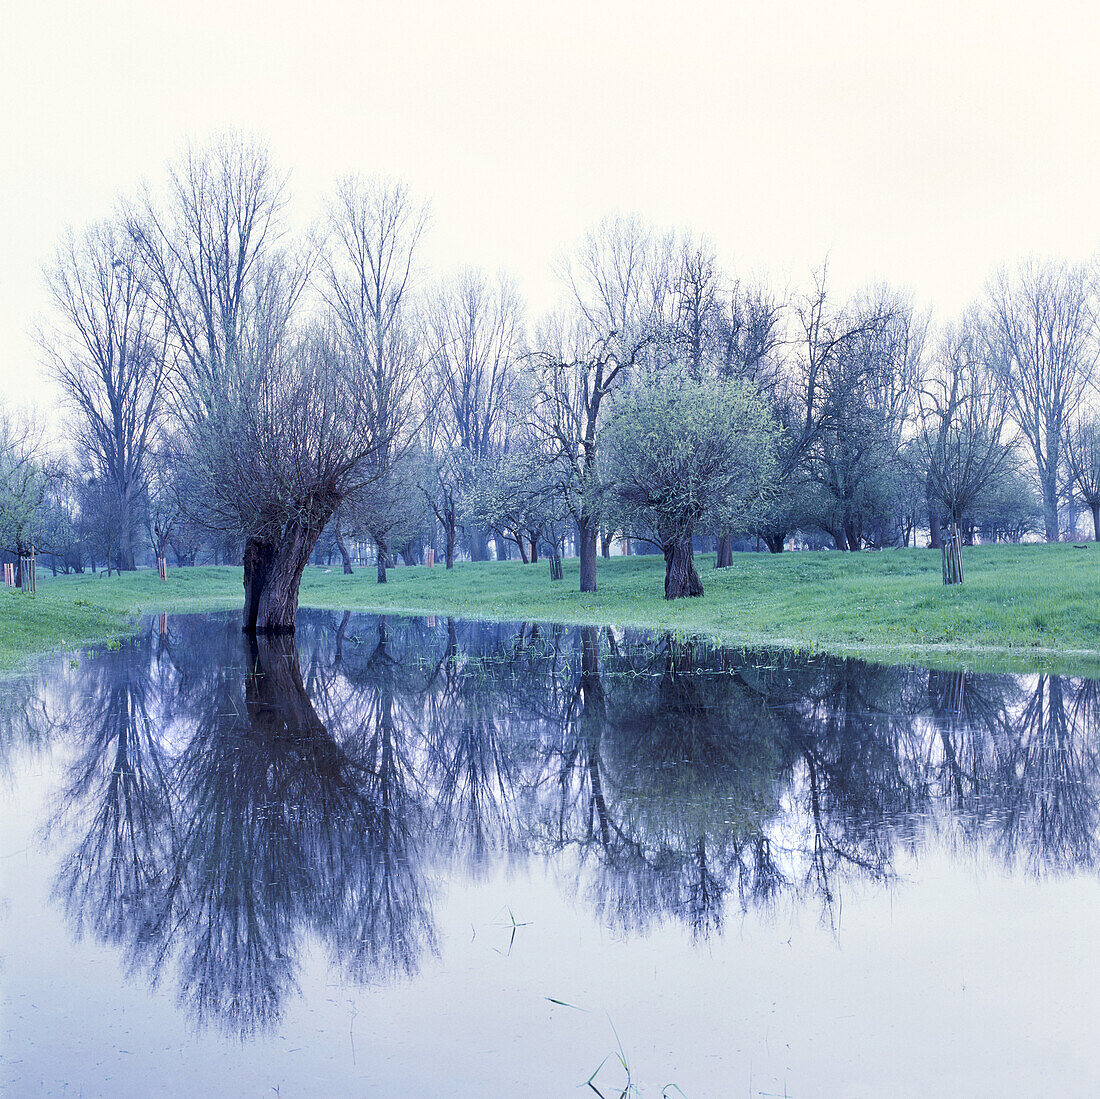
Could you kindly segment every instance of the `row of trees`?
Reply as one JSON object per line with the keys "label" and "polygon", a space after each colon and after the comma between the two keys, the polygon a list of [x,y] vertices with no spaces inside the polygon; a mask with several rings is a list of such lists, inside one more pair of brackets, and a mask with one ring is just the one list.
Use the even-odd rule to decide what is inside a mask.
{"label": "row of trees", "polygon": [[299,578],[318,545],[332,544],[351,571],[350,543],[371,545],[381,582],[397,550],[413,561],[430,544],[450,568],[463,550],[474,560],[515,550],[526,562],[549,555],[552,578],[568,546],[580,557],[580,590],[595,590],[597,557],[619,536],[664,552],[667,598],[702,593],[692,554],[700,538],[714,539],[721,568],[746,537],[779,553],[792,537],[845,550],[907,544],[927,529],[934,545],[948,522],[971,540],[1074,533],[1078,507],[1088,507],[1100,537],[1100,422],[1097,418],[1097,292],[1091,268],[1033,261],[993,279],[984,298],[953,323],[935,327],[905,296],[883,285],[839,302],[822,268],[805,291],[782,295],[764,283],[730,280],[704,238],[654,232],[636,219],[607,218],[557,265],[564,296],[562,308],[530,325],[515,283],[470,270],[431,284],[421,262],[428,210],[399,183],[351,178],[339,183],[315,232],[291,232],[286,183],[261,145],[231,137],[188,154],[169,170],[166,186],[124,203],[115,218],[67,239],[47,273],[55,310],[40,342],[68,403],[71,451],[65,464],[12,422],[3,423],[0,518],[3,548],[14,551],[31,539],[64,564],[103,561],[130,570],[144,549],[193,561],[197,553],[245,561],[246,630],[292,630]]}

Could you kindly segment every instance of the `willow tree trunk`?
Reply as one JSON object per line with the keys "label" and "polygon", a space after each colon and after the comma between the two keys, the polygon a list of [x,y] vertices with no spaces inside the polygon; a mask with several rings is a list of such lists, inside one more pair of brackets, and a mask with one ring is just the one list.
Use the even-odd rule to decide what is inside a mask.
{"label": "willow tree trunk", "polygon": [[1089,504],[1093,520],[1094,528],[1094,541],[1100,542],[1100,500]]}
{"label": "willow tree trunk", "polygon": [[679,598],[701,596],[704,590],[694,564],[692,540],[690,536],[664,546],[664,554],[666,566],[665,587],[665,599],[670,600]]}
{"label": "willow tree trunk", "polygon": [[446,569],[453,569],[455,560],[456,538],[456,524],[452,514],[444,525],[445,539],[445,565]]}
{"label": "willow tree trunk", "polygon": [[597,532],[596,525],[590,517],[582,515],[577,521],[577,533],[580,575],[579,591],[584,592],[595,592],[597,588]]}
{"label": "willow tree trunk", "polygon": [[245,602],[243,616],[243,629],[245,633],[253,634],[257,632],[261,597],[269,578],[276,548],[272,542],[255,538],[248,538],[245,543],[243,563],[244,573]]}
{"label": "willow tree trunk", "polygon": [[469,536],[471,560],[477,562],[486,560],[488,556],[487,535],[483,529],[477,528],[471,528]]}
{"label": "willow tree trunk", "polygon": [[377,567],[377,583],[382,584],[387,583],[387,548],[384,539],[375,536]]}
{"label": "willow tree trunk", "polygon": [[732,533],[727,532],[718,536],[716,542],[716,568],[722,568],[731,567],[733,562],[733,553],[732,549],[733,537]]}
{"label": "willow tree trunk", "polygon": [[271,634],[292,634],[295,629],[301,579],[305,568],[323,531],[328,515],[297,518],[286,525],[272,557],[266,583],[260,593],[256,632]]}
{"label": "willow tree trunk", "polygon": [[353,575],[353,569],[350,555],[342,533],[338,527],[335,537],[335,542],[341,556],[344,575]]}

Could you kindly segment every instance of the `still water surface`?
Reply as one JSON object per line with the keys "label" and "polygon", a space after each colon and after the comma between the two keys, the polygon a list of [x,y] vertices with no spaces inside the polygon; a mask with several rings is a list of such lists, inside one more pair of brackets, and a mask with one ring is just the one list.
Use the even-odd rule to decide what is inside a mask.
{"label": "still water surface", "polygon": [[634,632],[302,612],[296,641],[244,640],[233,615],[160,618],[122,648],[49,660],[36,674],[0,684],[0,1082],[7,1094],[548,1096],[623,1092],[644,1096],[1085,1095],[1100,1087],[1100,681],[1069,677],[948,673],[797,654],[751,653]]}

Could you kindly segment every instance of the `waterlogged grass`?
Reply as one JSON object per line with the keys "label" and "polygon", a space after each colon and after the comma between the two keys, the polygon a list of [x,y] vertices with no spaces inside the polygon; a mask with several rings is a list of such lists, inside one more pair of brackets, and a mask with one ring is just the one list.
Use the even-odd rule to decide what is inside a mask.
{"label": "waterlogged grass", "polygon": [[[696,559],[706,589],[704,597],[667,603],[663,598],[663,561],[656,556],[600,559],[597,593],[578,593],[578,562],[566,559],[564,580],[551,584],[548,563],[461,563],[452,569],[393,568],[386,586],[377,585],[373,569],[365,568],[346,578],[339,569],[307,569],[300,594],[303,607],[450,615],[457,617],[634,626],[705,635],[733,644],[793,646],[894,662],[913,661],[937,666],[1014,670],[1044,669],[1100,673],[1100,546],[983,546],[964,550],[965,585],[944,588],[938,551],[906,550],[851,554],[830,552],[736,555],[733,567],[715,571],[713,554]],[[150,569],[123,577],[66,577],[41,581],[36,597],[0,592],[0,665],[10,667],[32,653],[126,633],[138,612],[209,610],[240,607],[243,596],[240,568],[172,569],[166,584]]]}
{"label": "waterlogged grass", "polygon": [[311,571],[303,585],[302,605],[445,614],[461,617],[639,626],[708,635],[730,644],[791,646],[856,655],[893,662],[914,661],[942,666],[1023,670],[1052,667],[1100,672],[1100,546],[1039,545],[976,547],[964,550],[965,585],[943,587],[939,552],[921,549],[847,554],[829,552],[735,555],[733,567],[715,571],[713,555],[699,555],[697,563],[706,591],[700,599],[663,600],[663,560],[656,556],[600,559],[597,593],[579,593],[577,560],[566,560],[564,580],[551,584],[546,562],[527,567],[517,562],[456,565],[449,573],[441,567],[391,570],[388,585],[379,586],[369,569],[350,577]]}
{"label": "waterlogged grass", "polygon": [[140,613],[153,611],[192,612],[230,608],[243,603],[242,571],[225,566],[170,570],[168,582],[162,582],[152,568],[109,578],[102,574],[50,578],[40,574],[37,593],[29,596],[9,588],[0,588],[0,669],[11,669],[44,652],[126,637],[134,631]]}

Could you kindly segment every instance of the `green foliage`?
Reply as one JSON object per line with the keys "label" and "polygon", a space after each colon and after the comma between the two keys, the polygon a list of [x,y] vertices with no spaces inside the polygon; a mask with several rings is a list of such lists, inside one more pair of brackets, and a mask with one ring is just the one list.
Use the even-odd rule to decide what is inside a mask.
{"label": "green foliage", "polygon": [[606,478],[611,484],[613,525],[652,539],[665,546],[680,542],[702,528],[718,530],[747,526],[758,519],[765,509],[766,487],[775,480],[778,428],[764,400],[751,384],[733,379],[696,379],[685,373],[669,370],[654,374],[622,396],[600,438]]}

